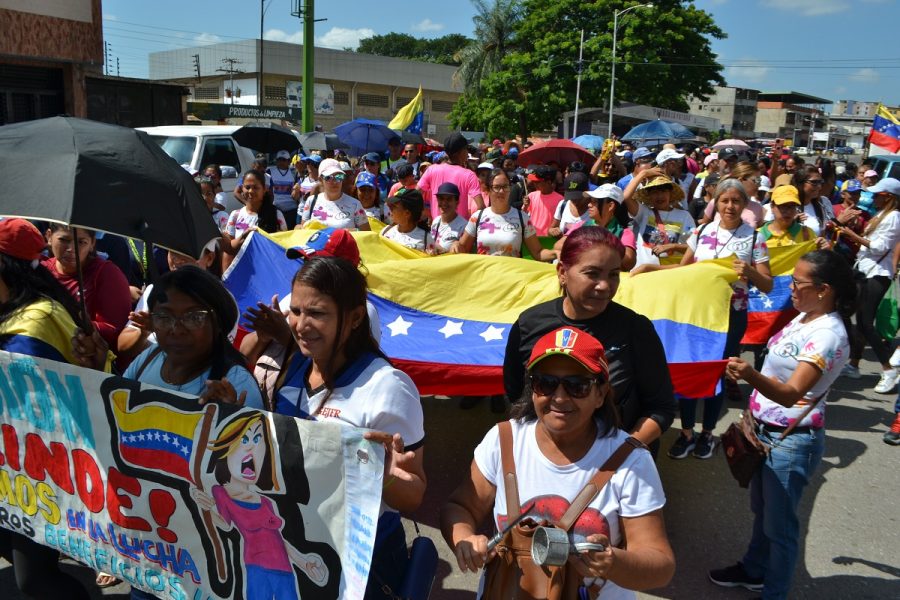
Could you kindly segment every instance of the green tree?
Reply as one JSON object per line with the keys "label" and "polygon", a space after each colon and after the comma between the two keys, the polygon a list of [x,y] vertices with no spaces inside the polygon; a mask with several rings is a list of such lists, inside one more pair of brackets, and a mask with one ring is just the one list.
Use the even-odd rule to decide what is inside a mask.
{"label": "green tree", "polygon": [[473,19],[475,27],[474,40],[462,49],[457,56],[460,66],[456,74],[456,79],[468,93],[479,94],[482,82],[503,69],[503,60],[509,52],[518,49],[516,29],[522,19],[522,4],[520,0],[495,0],[491,6],[484,0],[472,0],[477,12]]}
{"label": "green tree", "polygon": [[361,40],[357,52],[451,65],[457,65],[456,55],[471,41],[465,36],[460,34],[450,34],[433,39],[423,38],[417,38],[407,34],[393,32],[382,35],[377,35]]}
{"label": "green tree", "polygon": [[[514,51],[506,53],[499,70],[484,77],[478,87],[466,87],[464,96],[451,114],[453,124],[481,122],[495,135],[518,134],[526,138],[533,130],[551,129],[556,126],[560,114],[574,107],[580,30],[585,30],[580,106],[604,106],[608,100],[612,44],[613,12],[638,4],[633,0],[523,0],[523,17],[515,29]],[[726,35],[715,23],[710,14],[680,0],[657,0],[652,9],[637,9],[620,18],[617,42],[616,98],[676,110],[686,110],[688,96],[708,97],[714,85],[725,84],[711,48],[711,38],[722,39]]]}

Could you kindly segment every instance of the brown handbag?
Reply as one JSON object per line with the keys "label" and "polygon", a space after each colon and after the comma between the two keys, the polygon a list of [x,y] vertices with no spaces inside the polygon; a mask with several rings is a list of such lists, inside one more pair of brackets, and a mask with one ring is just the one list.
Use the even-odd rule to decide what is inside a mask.
{"label": "brown handbag", "polygon": [[[531,542],[535,529],[539,526],[554,526],[567,531],[572,527],[580,515],[594,499],[633,450],[646,447],[633,437],[629,437],[600,468],[588,484],[580,491],[558,523],[536,522],[527,519],[519,523],[508,532],[497,546],[497,554],[486,566],[482,598],[486,600],[577,600],[583,581],[576,571],[567,564],[561,567],[539,566],[533,562],[531,554]],[[498,423],[503,477],[506,494],[507,518],[509,523],[521,514],[513,449],[512,430],[509,421]]]}
{"label": "brown handbag", "polygon": [[[730,471],[741,487],[747,488],[754,475],[769,455],[770,447],[761,441],[757,435],[758,423],[748,408],[741,413],[737,422],[730,425],[720,439]],[[824,397],[824,393],[814,402],[809,405],[802,415],[786,428],[778,439],[779,442],[790,435],[798,423],[802,422]]]}

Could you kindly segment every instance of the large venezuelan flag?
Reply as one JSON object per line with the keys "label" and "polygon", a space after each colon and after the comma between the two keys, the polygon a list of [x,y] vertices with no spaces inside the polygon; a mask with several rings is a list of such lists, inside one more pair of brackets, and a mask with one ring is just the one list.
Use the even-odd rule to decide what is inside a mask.
{"label": "large venezuelan flag", "polygon": [[421,134],[424,121],[424,105],[422,87],[420,86],[417,94],[410,102],[399,111],[388,125],[389,128],[395,130],[405,130],[414,133]]}
{"label": "large venezuelan flag", "polygon": [[889,111],[883,105],[879,104],[878,110],[874,118],[868,141],[872,144],[882,147],[894,153],[900,152],[900,121]]}
{"label": "large venezuelan flag", "polygon": [[157,404],[146,404],[130,411],[128,404],[130,392],[123,389],[114,391],[111,395],[114,415],[119,431],[119,449],[121,457],[128,463],[138,467],[161,471],[188,481],[193,481],[190,468],[193,455],[195,433],[203,417],[203,413],[183,413],[170,407]]}
{"label": "large venezuelan flag", "polygon": [[748,326],[741,343],[749,345],[766,344],[768,340],[798,314],[790,299],[790,285],[794,267],[798,259],[804,254],[816,249],[815,241],[810,241],[798,245],[770,248],[770,268],[773,278],[773,290],[765,295],[754,286],[750,287],[748,321]]}
{"label": "large venezuelan flag", "polygon": [[[369,232],[355,233],[370,287],[370,301],[378,311],[382,328],[381,346],[394,363],[412,377],[422,394],[479,395],[503,393],[502,366],[506,339],[512,324],[527,307],[558,297],[559,289],[553,266],[521,259],[467,255],[428,256],[402,247]],[[735,274],[726,261],[695,264],[685,268],[624,278],[615,300],[647,316],[654,324],[665,347],[676,392],[685,397],[703,397],[711,395],[724,369],[722,357],[728,325],[728,303]],[[271,235],[256,233],[245,244],[224,279],[242,311],[277,294],[282,298],[290,293],[290,282],[300,263],[283,257],[285,248],[301,244],[312,232],[298,231]]]}

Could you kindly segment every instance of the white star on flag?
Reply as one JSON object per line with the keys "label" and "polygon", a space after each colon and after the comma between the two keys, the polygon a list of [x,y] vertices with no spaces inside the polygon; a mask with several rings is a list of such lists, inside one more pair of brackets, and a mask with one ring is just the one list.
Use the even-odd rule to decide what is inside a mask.
{"label": "white star on flag", "polygon": [[486,342],[502,340],[503,328],[496,327],[491,325],[483,333],[479,334]]}
{"label": "white star on flag", "polygon": [[166,433],[164,433],[162,437],[164,442],[167,443],[169,442],[169,435]]}
{"label": "white star on flag", "polygon": [[766,297],[765,301],[763,303],[764,307],[767,308],[772,308],[773,304],[772,300],[770,298]]}
{"label": "white star on flag", "polygon": [[447,339],[455,335],[459,335],[463,334],[462,327],[463,323],[461,322],[452,321],[448,319],[445,325],[441,329],[437,330],[444,335],[446,340]]}
{"label": "white star on flag", "polygon": [[392,323],[388,324],[388,327],[391,331],[391,337],[394,337],[398,335],[408,335],[408,330],[412,324],[412,322],[408,322],[403,319],[402,316],[398,316]]}

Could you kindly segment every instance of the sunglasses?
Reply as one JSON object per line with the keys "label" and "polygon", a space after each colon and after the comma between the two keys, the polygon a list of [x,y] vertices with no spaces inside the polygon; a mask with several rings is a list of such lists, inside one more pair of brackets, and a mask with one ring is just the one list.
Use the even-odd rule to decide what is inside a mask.
{"label": "sunglasses", "polygon": [[327,182],[332,182],[334,181],[341,182],[345,179],[345,175],[341,173],[342,174],[338,174],[326,176],[323,177],[323,180]]}
{"label": "sunglasses", "polygon": [[151,314],[151,323],[154,329],[158,331],[173,331],[179,323],[188,331],[195,331],[201,329],[206,323],[210,315],[210,311],[206,310],[191,311],[179,317],[165,312],[155,312]]}
{"label": "sunglasses", "polygon": [[588,396],[594,383],[601,384],[605,381],[604,377],[600,375],[594,377],[582,376],[568,376],[560,377],[552,375],[540,373],[532,373],[531,380],[532,389],[538,394],[542,396],[550,396],[556,391],[561,384],[568,395],[573,398],[578,399],[582,399]]}

